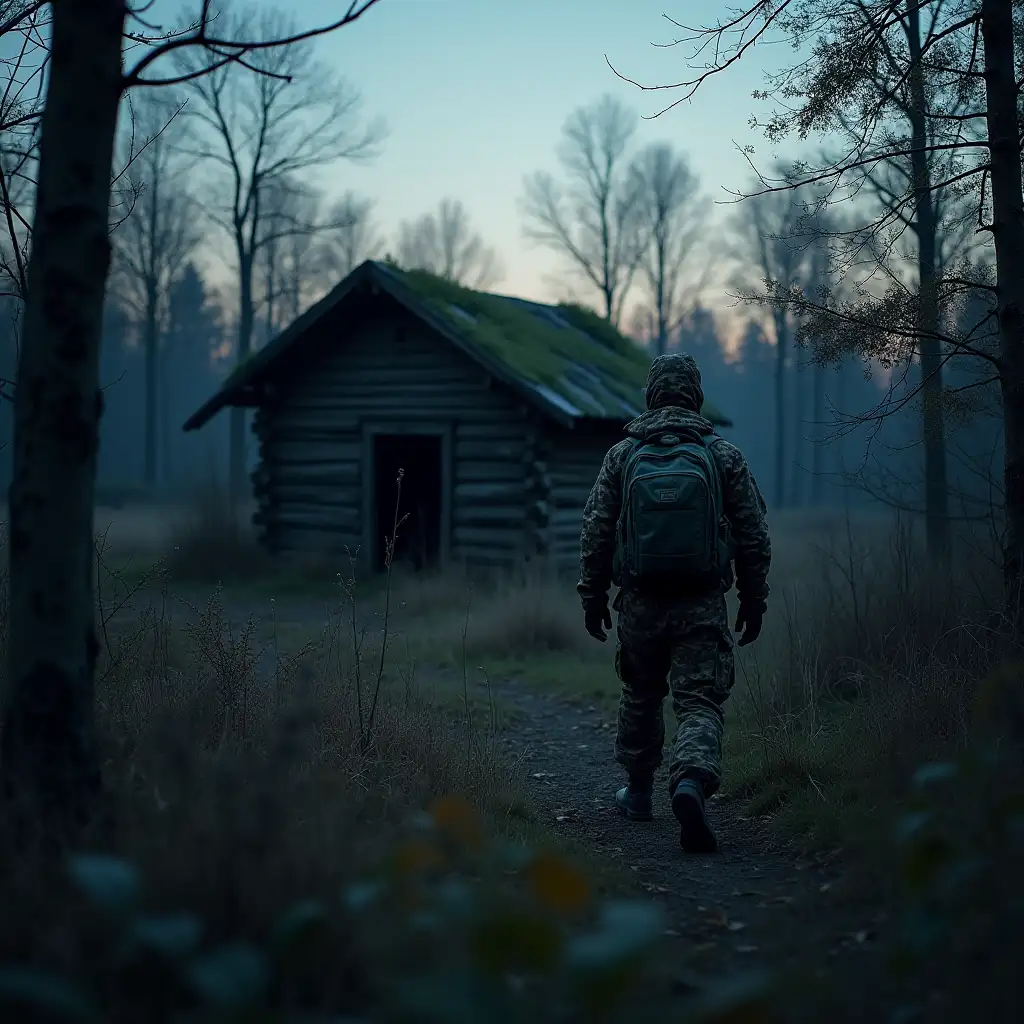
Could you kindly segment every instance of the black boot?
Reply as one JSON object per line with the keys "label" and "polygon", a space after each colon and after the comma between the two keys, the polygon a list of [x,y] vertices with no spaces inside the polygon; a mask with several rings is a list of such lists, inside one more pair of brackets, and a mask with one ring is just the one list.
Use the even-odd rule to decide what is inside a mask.
{"label": "black boot", "polygon": [[638,821],[649,821],[653,819],[652,802],[653,780],[631,780],[626,786],[618,790],[615,795],[615,804],[621,814],[629,820]]}
{"label": "black boot", "polygon": [[692,778],[684,777],[677,785],[672,797],[672,812],[680,824],[680,845],[687,853],[714,853],[717,849],[717,841],[706,815],[703,790],[699,782]]}

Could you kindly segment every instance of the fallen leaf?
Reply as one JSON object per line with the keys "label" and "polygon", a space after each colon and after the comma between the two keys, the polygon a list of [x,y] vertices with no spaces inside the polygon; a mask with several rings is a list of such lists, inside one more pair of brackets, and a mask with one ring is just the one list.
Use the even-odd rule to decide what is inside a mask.
{"label": "fallen leaf", "polygon": [[738,932],[744,930],[746,927],[746,923],[739,921],[730,921],[727,925],[728,930],[732,932]]}

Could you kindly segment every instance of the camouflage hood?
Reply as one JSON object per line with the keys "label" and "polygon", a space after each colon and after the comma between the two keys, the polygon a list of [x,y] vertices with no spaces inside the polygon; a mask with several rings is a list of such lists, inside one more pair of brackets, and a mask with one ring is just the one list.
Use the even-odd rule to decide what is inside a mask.
{"label": "camouflage hood", "polygon": [[699,368],[690,355],[673,353],[656,357],[651,366],[645,388],[647,411],[626,425],[627,436],[641,439],[673,427],[686,426],[697,429],[704,434],[714,433],[714,426],[699,413],[704,401]]}

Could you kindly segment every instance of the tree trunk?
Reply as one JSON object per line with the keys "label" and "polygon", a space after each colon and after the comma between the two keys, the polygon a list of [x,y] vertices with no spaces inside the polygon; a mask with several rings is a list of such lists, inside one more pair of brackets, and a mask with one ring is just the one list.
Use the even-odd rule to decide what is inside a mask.
{"label": "tree trunk", "polygon": [[[842,423],[846,404],[846,386],[850,363],[848,359],[844,359],[838,364],[834,406],[837,412],[840,423]],[[846,458],[848,433],[844,430],[840,430],[833,444],[833,455],[835,470],[845,490],[846,478]],[[844,496],[844,502],[849,500]]]}
{"label": "tree trunk", "polygon": [[825,441],[824,410],[824,372],[822,366],[815,362],[812,379],[812,408],[813,432],[811,476],[811,504],[817,506],[821,504],[823,488],[823,449]]}
{"label": "tree trunk", "polygon": [[[271,239],[264,248],[266,263],[266,292],[265,343],[270,341],[274,334],[275,322],[277,290],[277,277],[276,272],[277,266],[276,243]],[[274,231],[273,222],[269,230]]]}
{"label": "tree trunk", "polygon": [[171,380],[172,368],[169,341],[166,330],[161,339],[163,343],[159,348],[158,363],[159,367],[158,408],[159,412],[160,460],[164,488],[169,490],[173,487],[174,473],[174,461],[172,453],[176,433],[172,425],[172,406],[173,386]]}
{"label": "tree trunk", "polygon": [[925,91],[920,49],[919,0],[907,0],[907,38],[909,43],[912,141],[910,161],[915,195],[915,219],[919,253],[919,306],[918,329],[923,335],[918,344],[921,372],[921,389],[923,404],[923,438],[925,469],[925,494],[926,540],[929,557],[943,561],[949,556],[950,530],[944,418],[942,404],[942,349],[937,337],[938,315],[936,269],[937,227],[929,164]]}
{"label": "tree trunk", "polygon": [[155,173],[149,185],[147,200],[147,243],[144,254],[145,262],[145,283],[146,298],[144,336],[145,378],[144,485],[151,490],[156,487],[157,479],[157,452],[158,422],[157,418],[158,346],[158,319],[159,285],[157,262],[159,194],[159,174]]}
{"label": "tree trunk", "polygon": [[657,256],[656,305],[658,329],[657,350],[658,355],[666,354],[668,343],[668,311],[666,307],[666,266],[665,247],[660,237],[657,242]]}
{"label": "tree trunk", "polygon": [[994,241],[996,256],[997,314],[1000,343],[1000,378],[1004,415],[1004,486],[1005,490],[1004,573],[1009,608],[1019,637],[1024,621],[1020,592],[1024,568],[1024,203],[1021,158],[1018,142],[1018,89],[1015,78],[1012,0],[982,0],[981,8],[984,48]]}
{"label": "tree trunk", "polygon": [[774,374],[775,382],[775,484],[776,507],[783,508],[785,503],[785,459],[786,455],[785,434],[785,368],[788,345],[788,326],[785,312],[776,312],[775,317],[776,353]]}
{"label": "tree trunk", "polygon": [[[229,486],[231,499],[236,502],[244,500],[248,493],[246,446],[246,408],[232,407],[230,421]],[[254,320],[253,299],[253,260],[251,255],[243,255],[240,251],[240,298],[236,364],[241,365],[250,355]]]}
{"label": "tree trunk", "polygon": [[152,281],[147,283],[147,289],[144,332],[145,391],[144,456],[144,484],[149,489],[155,488],[157,480],[158,404],[158,320],[156,283]]}
{"label": "tree trunk", "polygon": [[793,367],[793,420],[794,432],[793,436],[790,487],[790,506],[795,507],[801,506],[803,494],[803,469],[801,465],[801,459],[804,448],[804,430],[805,426],[804,409],[804,377],[800,363],[799,352],[795,351]]}
{"label": "tree trunk", "polygon": [[19,826],[38,826],[56,840],[87,815],[101,779],[94,728],[93,686],[97,649],[93,587],[93,504],[102,398],[98,379],[104,293],[111,252],[108,230],[110,185],[117,110],[121,91],[121,45],[126,0],[63,0],[52,5],[49,80],[41,127],[32,250],[27,272],[29,287],[15,401],[14,471],[10,491],[8,673],[2,748],[3,791]]}

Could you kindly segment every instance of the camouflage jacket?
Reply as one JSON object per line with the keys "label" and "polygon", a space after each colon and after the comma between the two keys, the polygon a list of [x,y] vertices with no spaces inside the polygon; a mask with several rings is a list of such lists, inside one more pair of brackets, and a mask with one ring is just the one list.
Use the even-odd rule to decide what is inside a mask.
{"label": "camouflage jacket", "polygon": [[[586,504],[581,539],[581,574],[577,589],[584,604],[605,600],[613,580],[613,562],[622,497],[622,474],[626,460],[633,446],[631,439],[640,439],[668,428],[687,426],[698,429],[703,435],[714,435],[713,425],[703,417],[680,407],[669,406],[645,412],[626,426],[627,437],[608,451]],[[736,585],[740,600],[745,603],[759,603],[763,610],[769,591],[767,580],[771,557],[770,539],[765,516],[765,502],[741,452],[725,439],[716,435],[708,441],[721,478],[725,516],[732,533]]]}

